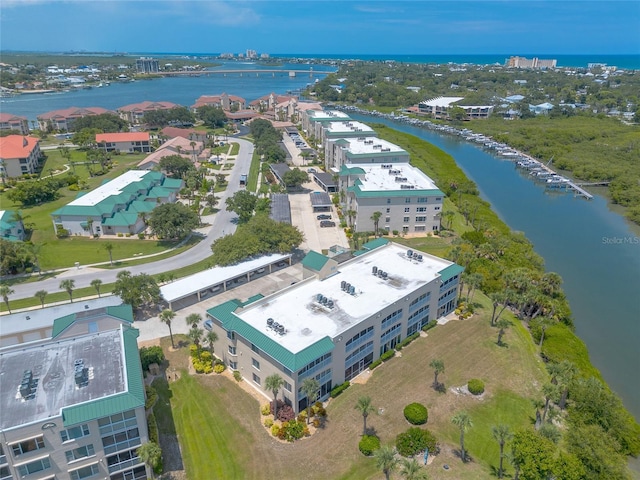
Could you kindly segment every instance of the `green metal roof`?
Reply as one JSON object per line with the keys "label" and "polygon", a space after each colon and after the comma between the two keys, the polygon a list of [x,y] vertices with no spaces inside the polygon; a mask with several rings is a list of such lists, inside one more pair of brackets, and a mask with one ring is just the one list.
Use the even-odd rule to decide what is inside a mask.
{"label": "green metal roof", "polygon": [[457,275],[464,271],[464,267],[456,264],[452,264],[440,271],[439,272],[441,277],[441,281],[444,282]]}
{"label": "green metal roof", "polygon": [[152,211],[157,205],[155,202],[147,201],[136,200],[130,204],[127,210],[130,213],[136,212],[137,213],[147,213]]}
{"label": "green metal roof", "polygon": [[352,167],[350,168],[343,164],[341,167],[339,174],[341,176],[346,176],[354,174],[365,174],[366,172],[360,167]]}
{"label": "green metal roof", "polygon": [[384,238],[380,237],[370,241],[362,245],[361,249],[353,253],[354,256],[358,256],[368,252],[374,249],[387,245],[390,241]]}
{"label": "green metal roof", "polygon": [[305,267],[315,271],[320,271],[324,266],[329,259],[328,257],[312,250],[302,259],[302,265]]}
{"label": "green metal roof", "polygon": [[241,306],[244,307],[261,299],[265,296],[261,294],[257,294],[253,296],[248,298],[247,301],[242,303]]}
{"label": "green metal roof", "polygon": [[145,393],[143,383],[143,374],[140,361],[137,342],[138,330],[133,328],[124,328],[123,334],[125,369],[127,391],[107,397],[62,409],[63,426],[67,427],[84,423],[121,412],[145,406]]}
{"label": "green metal roof", "polygon": [[228,331],[233,331],[258,347],[261,351],[275,360],[293,372],[297,371],[312,361],[333,350],[335,346],[329,337],[325,337],[299,352],[295,354],[284,347],[277,342],[247,323],[233,313],[240,307],[241,303],[237,300],[232,300],[207,310],[207,314],[215,318],[221,322],[224,329]]}
{"label": "green metal roof", "polygon": [[121,212],[117,212],[110,218],[108,218],[103,221],[103,225],[112,226],[127,226],[134,225],[138,219],[138,215],[135,213]]}
{"label": "green metal roof", "polygon": [[183,185],[183,181],[182,179],[178,179],[170,178],[167,177],[162,184],[163,187],[168,188],[177,189],[181,189]]}
{"label": "green metal roof", "polygon": [[55,319],[53,325],[52,334],[52,338],[56,337],[74,323],[76,318],[76,313]]}
{"label": "green metal roof", "polygon": [[437,189],[423,190],[425,189],[383,190],[365,191],[361,190],[357,179],[353,186],[347,188],[348,191],[354,193],[356,197],[362,198],[371,197],[413,197],[436,196],[445,196],[441,190]]}
{"label": "green metal roof", "polygon": [[[128,323],[128,324],[132,324],[134,320],[132,307],[126,303],[118,306],[110,306],[105,308],[106,314]],[[52,338],[56,337],[74,323],[76,319],[76,313],[75,313],[55,319],[53,323]]]}
{"label": "green metal roof", "polygon": [[151,188],[147,195],[150,198],[158,198],[169,197],[170,195],[174,190],[169,188],[161,187],[156,186],[156,187]]}

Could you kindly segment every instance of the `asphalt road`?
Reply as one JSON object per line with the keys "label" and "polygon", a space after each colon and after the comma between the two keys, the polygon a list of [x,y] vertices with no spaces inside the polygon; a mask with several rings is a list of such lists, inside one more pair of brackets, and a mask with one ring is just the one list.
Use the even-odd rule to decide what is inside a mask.
{"label": "asphalt road", "polygon": [[59,287],[60,279],[74,279],[76,288],[89,287],[92,280],[99,278],[105,284],[115,282],[117,274],[121,271],[128,270],[134,275],[145,273],[151,275],[169,272],[205,259],[212,254],[211,245],[218,238],[235,231],[236,227],[234,221],[237,217],[236,213],[229,212],[225,209],[226,199],[241,189],[239,182],[241,174],[248,174],[254,149],[253,143],[239,138],[233,138],[233,142],[239,143],[240,149],[235,161],[234,167],[228,177],[228,187],[219,197],[219,203],[220,211],[213,216],[212,224],[203,240],[188,250],[172,257],[162,260],[141,265],[109,270],[89,267],[71,268],[59,274],[55,277],[20,285],[16,284],[11,287],[15,292],[11,296],[12,300],[22,298],[33,297],[38,290],[45,290],[50,293],[62,291]]}

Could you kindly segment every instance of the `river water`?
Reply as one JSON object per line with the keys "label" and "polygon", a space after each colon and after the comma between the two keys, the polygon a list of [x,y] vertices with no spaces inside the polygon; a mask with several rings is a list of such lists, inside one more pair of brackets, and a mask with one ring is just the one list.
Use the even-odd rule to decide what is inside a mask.
{"label": "river water", "polygon": [[512,162],[495,157],[481,148],[456,137],[383,119],[356,115],[349,111],[352,118],[365,122],[383,123],[400,131],[414,135],[435,145],[453,156],[466,175],[476,183],[483,199],[491,203],[493,209],[512,230],[522,231],[534,245],[535,249],[545,260],[546,269],[560,274],[564,281],[564,289],[571,306],[577,334],[587,345],[592,363],[598,368],[609,385],[622,399],[625,405],[636,418],[640,420],[640,383],[637,378],[640,360],[640,234],[622,216],[610,210],[605,199],[597,195],[590,201],[569,194],[547,192],[544,187],[516,168]]}
{"label": "river water", "polygon": [[[537,252],[545,259],[547,270],[557,272],[564,278],[564,288],[572,308],[577,335],[587,344],[592,362],[602,373],[611,388],[619,394],[626,406],[636,418],[640,420],[640,385],[638,381],[640,328],[640,237],[619,214],[611,211],[603,197],[597,195],[589,201],[566,194],[550,193],[515,168],[511,162],[497,158],[477,146],[454,137],[382,119],[356,115],[350,112],[351,117],[362,121],[385,123],[396,129],[429,141],[453,156],[458,164],[477,185],[483,198],[489,202],[500,218],[514,230],[522,231],[533,243]],[[282,66],[283,74],[216,75],[184,78],[167,78],[126,83],[114,82],[111,86],[51,95],[25,95],[1,100],[1,111],[34,119],[41,113],[71,107],[99,106],[110,109],[146,100],[168,101],[187,106],[192,105],[199,96],[226,93],[242,96],[247,102],[272,92],[281,93],[302,88],[323,75],[289,77],[287,69],[308,69],[308,65],[295,64]],[[217,67],[222,69],[257,68],[255,64],[235,62]],[[330,69],[320,65],[313,65],[315,72]]]}

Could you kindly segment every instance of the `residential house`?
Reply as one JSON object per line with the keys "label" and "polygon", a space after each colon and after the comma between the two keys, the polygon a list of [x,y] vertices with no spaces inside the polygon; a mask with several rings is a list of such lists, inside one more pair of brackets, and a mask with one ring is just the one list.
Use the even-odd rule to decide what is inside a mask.
{"label": "residential house", "polygon": [[554,105],[548,102],[544,102],[544,103],[536,105],[533,105],[529,104],[529,111],[537,115],[542,114],[548,114],[549,111],[553,109]]}
{"label": "residential house", "polygon": [[11,135],[4,137],[0,137],[0,177],[16,178],[26,174],[31,174],[37,172],[42,155],[40,148],[39,138],[29,136],[15,135]]}
{"label": "residential house", "polygon": [[163,157],[178,155],[195,163],[207,160],[209,149],[205,150],[203,142],[190,140],[181,136],[177,136],[165,142],[154,152],[148,156],[137,165],[137,168],[143,170],[149,170],[158,166]]}

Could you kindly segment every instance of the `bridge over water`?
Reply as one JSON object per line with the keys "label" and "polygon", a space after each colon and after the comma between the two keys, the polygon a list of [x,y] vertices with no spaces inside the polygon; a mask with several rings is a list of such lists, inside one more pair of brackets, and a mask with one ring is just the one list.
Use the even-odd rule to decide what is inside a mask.
{"label": "bridge over water", "polygon": [[213,70],[184,71],[170,72],[160,72],[152,75],[167,76],[202,76],[219,75],[221,74],[225,76],[230,75],[248,76],[251,75],[260,76],[261,74],[268,75],[273,77],[278,76],[285,76],[294,77],[300,74],[306,74],[312,77],[315,75],[327,75],[333,72],[325,71],[315,71],[312,69],[235,69]]}

